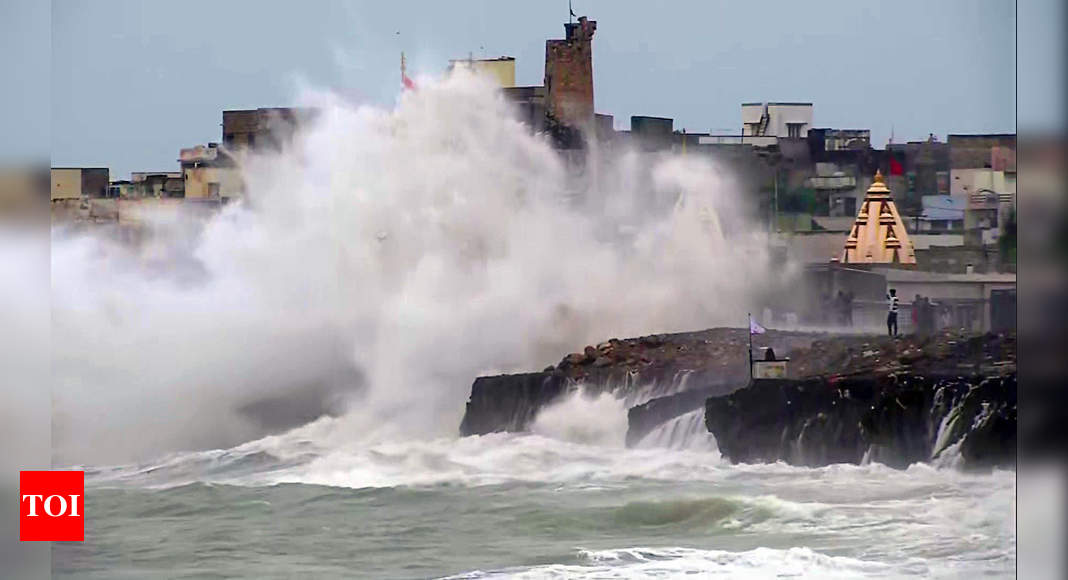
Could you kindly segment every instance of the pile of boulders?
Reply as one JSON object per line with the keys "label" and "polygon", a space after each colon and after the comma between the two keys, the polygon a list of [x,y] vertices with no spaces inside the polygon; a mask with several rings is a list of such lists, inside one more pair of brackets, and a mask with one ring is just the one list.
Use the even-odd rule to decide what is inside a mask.
{"label": "pile of boulders", "polygon": [[[729,328],[717,328],[697,332],[649,335],[635,338],[621,339],[614,338],[594,346],[586,346],[582,351],[568,354],[557,365],[544,369],[578,380],[592,380],[602,378],[606,373],[617,374],[625,372],[670,371],[688,370],[710,372],[725,380],[747,380],[748,372],[745,361],[748,354],[749,338],[745,329]],[[777,352],[788,353],[799,346],[806,345],[819,335],[811,333],[770,331],[766,334],[753,337],[754,349],[772,345]],[[759,357],[759,349],[753,355]]]}
{"label": "pile of boulders", "polygon": [[962,330],[946,330],[927,336],[912,335],[896,337],[835,336],[814,340],[808,347],[792,352],[790,374],[795,377],[807,377],[836,374],[842,375],[875,373],[882,374],[907,370],[942,373],[988,371],[995,368],[1010,373],[1015,367],[1015,336],[1011,334],[974,335]]}
{"label": "pile of boulders", "polygon": [[[771,346],[779,357],[789,357],[788,378],[895,372],[908,369],[927,372],[933,370],[949,372],[988,369],[995,367],[1015,368],[1015,335],[976,335],[960,330],[945,330],[929,336],[907,336],[843,335],[770,330],[765,334],[753,336],[754,358],[762,359],[762,347]],[[710,373],[726,381],[745,381],[749,378],[746,363],[749,345],[748,329],[717,328],[697,332],[653,335],[624,339],[614,338],[566,355],[557,365],[548,367],[544,371],[575,380],[594,381],[630,373],[666,372],[688,370]]]}

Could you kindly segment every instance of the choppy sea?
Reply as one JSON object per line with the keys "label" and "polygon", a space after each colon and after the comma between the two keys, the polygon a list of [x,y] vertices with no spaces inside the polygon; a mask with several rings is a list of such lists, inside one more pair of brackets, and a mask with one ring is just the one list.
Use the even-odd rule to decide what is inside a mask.
{"label": "choppy sea", "polygon": [[563,440],[540,434],[500,434],[462,438],[366,443],[328,448],[316,443],[318,431],[333,429],[328,418],[310,426],[229,449],[170,455],[152,463],[87,468],[86,542],[55,545],[54,572],[60,578],[319,578],[634,578],[657,577],[790,578],[1012,577],[1016,567],[1015,472],[972,473],[920,463],[902,471],[875,464],[801,468],[782,464],[732,465],[721,458],[710,435],[677,423],[649,436],[640,448]]}

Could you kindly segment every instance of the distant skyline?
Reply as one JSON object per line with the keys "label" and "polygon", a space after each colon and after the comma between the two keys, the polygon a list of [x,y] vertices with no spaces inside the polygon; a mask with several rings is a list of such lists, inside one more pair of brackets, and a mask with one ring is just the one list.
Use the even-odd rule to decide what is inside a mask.
{"label": "distant skyline", "polygon": [[[442,75],[450,58],[516,56],[518,84],[542,83],[545,39],[562,37],[567,2],[509,3],[484,0],[442,4],[327,1],[292,2],[258,1],[147,3],[130,0],[55,0],[51,13],[51,150],[53,166],[110,166],[114,180],[140,170],[174,170],[179,148],[220,140],[221,110],[293,105],[302,86],[333,90],[356,102],[390,107],[399,92],[399,52],[406,51],[410,74]],[[627,128],[631,114],[673,117],[678,130],[721,133],[740,130],[740,103],[754,101],[813,101],[815,127],[872,129],[873,146],[882,147],[893,129],[896,142],[952,133],[1007,133],[1016,132],[1016,5],[1005,0],[899,0],[892,2],[697,2],[655,6],[638,1],[574,0],[575,12],[599,21],[593,47],[596,111],[615,115],[617,128]],[[1047,12],[1059,10],[1055,0],[1044,0]],[[1034,11],[1027,22],[1041,20]]]}

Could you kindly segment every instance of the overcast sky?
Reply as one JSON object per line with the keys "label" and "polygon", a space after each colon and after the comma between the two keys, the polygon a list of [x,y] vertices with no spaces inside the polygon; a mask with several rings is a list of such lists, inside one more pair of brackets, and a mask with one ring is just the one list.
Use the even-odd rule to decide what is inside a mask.
{"label": "overcast sky", "polygon": [[[335,90],[356,101],[390,106],[399,91],[399,52],[406,51],[411,72],[440,75],[450,57],[515,55],[519,84],[542,83],[545,39],[562,37],[568,2],[509,2],[497,1],[397,2],[232,0],[226,1],[55,0],[51,7],[51,152],[53,165],[110,166],[114,180],[136,170],[174,170],[179,148],[221,139],[221,110],[291,105],[303,84]],[[1016,5],[1006,0],[769,1],[765,2],[708,1],[657,3],[645,1],[573,0],[575,11],[599,22],[593,45],[596,111],[615,115],[617,128],[628,128],[630,114],[674,117],[677,130],[724,132],[739,130],[741,101],[812,101],[816,127],[871,128],[875,146],[884,145],[892,129],[898,142],[931,134],[1016,131]],[[1058,0],[1032,0],[1021,7],[1021,44],[1032,48],[1041,61],[1063,32]],[[1051,96],[1021,102],[1021,112],[1045,109],[1039,123],[1060,115],[1059,83],[1048,83]],[[1048,76],[1021,69],[1040,83]]]}

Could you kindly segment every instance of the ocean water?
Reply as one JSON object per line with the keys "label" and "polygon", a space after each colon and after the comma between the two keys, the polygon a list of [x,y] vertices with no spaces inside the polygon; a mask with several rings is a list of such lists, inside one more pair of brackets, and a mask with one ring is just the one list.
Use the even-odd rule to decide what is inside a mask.
{"label": "ocean water", "polygon": [[338,426],[329,418],[307,427],[226,450],[172,455],[152,463],[87,469],[86,542],[56,545],[53,571],[59,577],[85,578],[318,577],[419,578],[634,578],[657,577],[791,578],[1013,577],[1016,565],[1015,472],[977,474],[919,464],[900,471],[877,464],[800,468],[782,464],[732,465],[721,459],[707,433],[678,434],[685,418],[648,437],[634,450],[600,441],[592,444],[534,433],[417,440],[323,448],[315,441]]}

